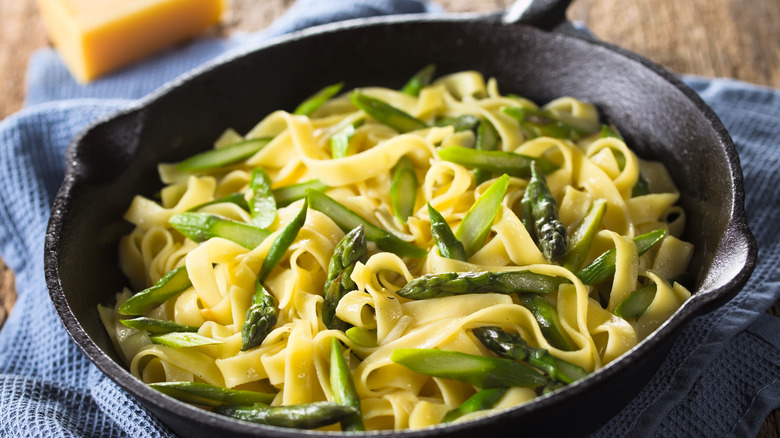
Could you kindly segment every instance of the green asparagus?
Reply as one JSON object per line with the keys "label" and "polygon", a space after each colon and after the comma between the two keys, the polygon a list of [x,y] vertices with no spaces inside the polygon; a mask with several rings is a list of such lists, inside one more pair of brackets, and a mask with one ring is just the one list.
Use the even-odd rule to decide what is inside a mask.
{"label": "green asparagus", "polygon": [[403,155],[398,161],[393,170],[390,192],[391,198],[391,203],[396,217],[405,225],[408,217],[413,215],[418,185],[417,177],[413,166],[410,160]]}
{"label": "green asparagus", "polygon": [[176,332],[197,332],[200,327],[183,325],[172,321],[162,320],[144,317],[138,317],[131,319],[121,319],[119,320],[123,325],[140,330],[144,330],[152,334],[162,334]]}
{"label": "green asparagus", "polygon": [[176,169],[182,172],[194,172],[212,169],[239,162],[250,157],[259,151],[269,143],[272,138],[268,137],[263,137],[244,141],[220,148],[208,150],[184,160],[176,164]]}
{"label": "green asparagus", "polygon": [[173,214],[169,220],[169,224],[178,231],[195,242],[203,242],[215,237],[225,238],[249,249],[253,249],[265,240],[270,232],[255,226],[232,220],[215,214],[192,212]]}
{"label": "green asparagus", "polygon": [[[615,274],[616,266],[616,251],[614,248],[603,253],[590,264],[576,274],[579,279],[586,285],[591,285],[602,281]],[[652,247],[663,239],[666,234],[666,230],[661,228],[636,237],[634,241],[638,251],[638,255],[642,255]]]}
{"label": "green asparagus", "polygon": [[318,180],[314,179],[306,182],[291,185],[278,188],[272,191],[278,207],[282,207],[286,206],[298,200],[303,199],[306,195],[307,190],[322,191],[329,189],[330,187]]}
{"label": "green asparagus", "polygon": [[455,236],[449,225],[440,213],[428,203],[428,210],[431,226],[431,233],[441,256],[457,260],[465,261],[467,258],[463,245]]}
{"label": "green asparagus", "polygon": [[362,420],[360,399],[355,388],[351,371],[346,362],[342,354],[340,344],[337,338],[333,337],[331,343],[330,372],[330,383],[333,396],[335,402],[347,406],[354,408],[356,412],[352,415],[341,420],[341,427],[342,431],[364,431],[365,427]]}
{"label": "green asparagus", "polygon": [[135,294],[128,299],[118,308],[118,312],[123,315],[141,315],[150,309],[163,303],[174,296],[184,291],[192,285],[187,272],[186,267],[182,266],[167,273],[162,277],[152,286]]}
{"label": "green asparagus", "polygon": [[501,107],[502,112],[516,119],[519,123],[522,129],[530,139],[543,136],[564,139],[575,140],[594,132],[565,122],[551,112],[546,110],[511,106]]}
{"label": "green asparagus", "polygon": [[245,321],[241,328],[242,340],[241,350],[245,351],[260,345],[276,323],[278,318],[278,314],[273,296],[267,291],[263,285],[267,277],[284,255],[290,245],[294,241],[305,222],[308,209],[308,199],[306,199],[302,208],[296,216],[277,236],[268,251],[258,274],[255,286],[255,293],[252,299],[252,304],[247,311]]}
{"label": "green asparagus", "polygon": [[551,193],[544,177],[539,170],[535,160],[531,165],[531,176],[522,199],[521,204],[523,215],[523,221],[531,236],[534,237],[541,249],[543,254],[548,261],[554,262],[561,258],[566,252],[568,245],[567,233],[566,229],[558,217],[557,203]]}
{"label": "green asparagus", "polygon": [[525,362],[547,374],[550,378],[565,384],[569,384],[586,376],[587,372],[579,366],[551,355],[546,349],[530,347],[520,336],[503,331],[500,327],[484,326],[473,329],[473,333],[487,348],[501,357]]}
{"label": "green asparagus", "polygon": [[160,382],[148,384],[149,386],[165,394],[184,402],[198,405],[214,407],[226,404],[229,405],[250,405],[256,403],[271,403],[275,397],[275,394],[263,393],[254,391],[236,390],[198,382]]}
{"label": "green asparagus", "polygon": [[329,263],[329,268],[323,292],[322,319],[326,327],[333,329],[346,330],[349,326],[335,316],[336,307],[344,294],[356,288],[355,283],[351,280],[351,275],[357,262],[365,263],[367,259],[367,248],[363,225],[359,225],[343,237],[335,248]]}
{"label": "green asparagus", "polygon": [[591,206],[587,214],[572,234],[570,240],[569,246],[562,262],[563,266],[573,272],[575,272],[580,269],[587,255],[594,237],[598,231],[607,206],[606,200],[602,199],[597,199]]}
{"label": "green asparagus", "polygon": [[273,328],[278,319],[278,313],[275,301],[273,297],[264,287],[260,282],[255,282],[255,292],[252,298],[252,304],[248,309],[246,313],[246,319],[241,329],[242,344],[241,351],[246,351],[260,345]]}
{"label": "green asparagus", "polygon": [[575,350],[573,346],[561,328],[557,310],[554,306],[541,296],[528,294],[521,296],[521,302],[533,315],[538,323],[543,335],[548,342],[555,347],[561,350],[568,351]]}
{"label": "green asparagus", "polygon": [[402,240],[396,236],[370,223],[351,210],[331,198],[325,194],[317,191],[309,190],[307,192],[310,204],[312,208],[325,214],[339,226],[344,232],[348,232],[359,225],[363,225],[366,239],[375,242],[380,249],[402,256],[417,258],[425,257],[428,253],[423,249],[418,247],[408,242]]}
{"label": "green asparagus", "polygon": [[362,118],[359,122],[351,123],[347,125],[332,136],[330,140],[331,150],[331,155],[333,159],[343,158],[347,156],[349,147],[350,141],[354,134],[358,124],[362,123]]}
{"label": "green asparagus", "polygon": [[556,292],[561,284],[569,284],[569,280],[563,277],[558,277],[535,273],[527,270],[519,271],[489,272],[474,272],[427,274],[412,280],[396,292],[397,295],[414,300],[435,298],[472,293],[500,293],[504,294],[521,293],[542,293]]}
{"label": "green asparagus", "polygon": [[[475,143],[475,150],[492,151],[498,150],[499,134],[491,122],[485,119],[480,122],[477,128],[477,133]],[[473,170],[475,177],[475,182],[477,186],[493,177],[491,173],[484,169],[476,168]]]}
{"label": "green asparagus", "polygon": [[509,183],[509,176],[504,174],[495,181],[480,197],[472,206],[469,210],[456,231],[455,236],[463,245],[467,258],[472,255],[483,246],[498,213]]}
{"label": "green asparagus", "polygon": [[361,347],[368,348],[373,348],[377,346],[376,330],[369,330],[362,327],[351,327],[346,330],[345,334],[352,342]]}
{"label": "green asparagus", "polygon": [[327,86],[310,97],[303,102],[292,112],[297,115],[302,115],[309,116],[331,98],[337,94],[343,88],[344,82],[339,83]]}
{"label": "green asparagus", "polygon": [[491,388],[481,390],[462,403],[459,407],[448,412],[442,419],[442,423],[446,423],[451,422],[467,414],[476,412],[492,408],[503,396],[506,392],[507,388]]}
{"label": "green asparagus", "polygon": [[400,133],[404,133],[416,130],[428,128],[426,123],[378,99],[366,95],[357,90],[351,93],[350,98],[357,107],[381,123],[386,125],[394,129]]}
{"label": "green asparagus", "polygon": [[542,173],[547,174],[559,168],[556,164],[541,158],[533,157],[515,153],[495,150],[496,151],[478,150],[457,146],[451,146],[444,148],[438,149],[437,153],[441,159],[468,167],[481,169],[496,174],[505,174],[516,177],[523,178],[529,178],[531,174],[530,166],[532,161],[536,161],[538,164]]}
{"label": "green asparagus", "polygon": [[356,410],[352,407],[330,402],[318,402],[305,404],[272,407],[262,403],[257,403],[250,406],[231,406],[223,405],[215,408],[213,412],[229,417],[255,423],[280,427],[303,429],[313,429],[337,423],[348,417],[355,414]]}
{"label": "green asparagus", "polygon": [[528,365],[513,360],[475,355],[452,351],[433,349],[421,349],[408,348],[394,350],[391,354],[391,360],[418,373],[435,377],[451,379],[471,384],[479,388],[513,387],[517,386],[534,388],[545,384],[549,379],[544,375]]}
{"label": "green asparagus", "polygon": [[424,67],[409,79],[409,81],[402,87],[401,91],[406,94],[413,96],[418,96],[421,90],[425,87],[429,85],[435,73],[436,66],[433,64],[429,64]]}
{"label": "green asparagus", "polygon": [[273,223],[276,218],[277,210],[276,202],[271,189],[272,182],[268,174],[262,168],[258,167],[253,170],[249,185],[251,195],[249,203],[252,221],[255,226],[263,229],[267,228]]}
{"label": "green asparagus", "polygon": [[657,285],[654,283],[636,290],[630,293],[615,309],[615,315],[625,319],[636,318],[640,317],[652,303],[655,297],[657,290]]}

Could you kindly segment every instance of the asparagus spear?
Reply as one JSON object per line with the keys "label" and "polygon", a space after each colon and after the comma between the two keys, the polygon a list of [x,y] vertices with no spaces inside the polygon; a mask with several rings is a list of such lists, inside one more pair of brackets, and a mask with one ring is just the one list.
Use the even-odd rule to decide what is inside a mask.
{"label": "asparagus spear", "polygon": [[321,212],[331,218],[344,232],[348,232],[358,226],[363,225],[366,239],[375,242],[380,249],[403,256],[417,258],[421,258],[427,255],[426,251],[408,242],[402,240],[389,232],[379,228],[370,223],[351,210],[331,198],[325,194],[317,191],[309,190],[307,192],[310,204],[312,208]]}
{"label": "asparagus spear", "polygon": [[456,231],[455,236],[463,245],[467,257],[469,257],[482,247],[488,235],[500,208],[509,183],[509,176],[504,174],[493,183],[472,206],[469,210]]}
{"label": "asparagus spear", "polygon": [[555,347],[562,350],[570,351],[575,349],[564,334],[560,327],[557,309],[545,299],[537,295],[528,295],[521,296],[521,303],[533,314],[539,325],[543,335],[548,342]]}
{"label": "asparagus spear", "polygon": [[625,319],[640,317],[652,303],[655,297],[657,289],[657,285],[654,283],[631,292],[615,309],[615,315]]}
{"label": "asparagus spear", "polygon": [[224,404],[231,405],[247,405],[257,403],[271,403],[275,397],[275,394],[264,393],[252,391],[235,390],[198,382],[160,382],[148,384],[149,386],[165,394],[184,402],[204,406],[216,407]]}
{"label": "asparagus spear", "polygon": [[339,83],[327,86],[310,97],[303,102],[294,110],[293,114],[309,116],[343,88],[344,82]]}
{"label": "asparagus spear", "polygon": [[570,283],[568,279],[540,274],[525,270],[520,271],[488,272],[474,272],[427,274],[412,280],[396,292],[397,295],[414,300],[436,298],[469,293],[500,293],[504,294],[521,293],[547,293],[557,291],[560,285]]}
{"label": "asparagus spear", "polygon": [[323,292],[322,317],[324,325],[331,329],[338,329],[344,331],[348,328],[348,324],[335,317],[335,311],[339,301],[347,292],[355,289],[357,285],[351,280],[351,275],[357,262],[367,262],[367,249],[363,225],[359,225],[345,235],[335,248],[329,263],[329,268]]}
{"label": "asparagus spear", "polygon": [[355,408],[330,402],[318,402],[314,403],[272,407],[262,403],[256,403],[250,406],[231,406],[223,405],[215,408],[214,412],[229,417],[250,422],[281,427],[304,429],[312,429],[336,423],[356,413]]}
{"label": "asparagus spear", "polygon": [[440,213],[428,203],[428,209],[431,225],[431,233],[441,256],[444,257],[464,261],[467,259],[463,245],[455,236],[449,225]]}
{"label": "asparagus spear", "polygon": [[599,229],[601,221],[606,210],[607,202],[603,199],[599,199],[594,201],[588,212],[570,238],[570,243],[562,262],[564,267],[575,273],[580,268],[586,257],[591,245],[593,237],[595,236]]}
{"label": "asparagus spear", "polygon": [[345,333],[348,338],[353,342],[359,346],[367,348],[372,348],[377,346],[376,331],[374,330],[368,330],[364,328],[360,327],[350,327]]}
{"label": "asparagus spear", "polygon": [[458,132],[470,130],[474,130],[478,125],[480,121],[477,117],[469,114],[465,114],[457,117],[440,117],[436,119],[435,124],[437,126],[453,126],[455,132]]}
{"label": "asparagus spear", "polygon": [[513,360],[473,355],[459,352],[434,349],[421,349],[407,348],[394,350],[391,354],[391,360],[418,373],[436,377],[452,379],[468,383],[480,388],[503,388],[516,386],[527,387],[537,387],[545,384],[549,379],[533,368],[525,364]]}
{"label": "asparagus spear", "polygon": [[141,315],[150,309],[163,303],[174,296],[184,291],[192,285],[186,270],[186,267],[182,266],[167,273],[162,277],[151,287],[137,293],[124,302],[118,309],[118,313],[125,315]]}
{"label": "asparagus spear", "polygon": [[346,157],[348,150],[350,141],[355,132],[356,128],[364,121],[361,119],[353,123],[348,124],[342,129],[333,135],[330,140],[331,150],[331,155],[333,159],[342,158]]}
{"label": "asparagus spear", "polygon": [[525,362],[534,367],[544,372],[553,379],[562,383],[569,384],[586,376],[587,372],[581,367],[551,355],[546,349],[530,347],[520,336],[506,332],[499,327],[491,326],[484,326],[473,329],[473,333],[486,347],[501,357]]}
{"label": "asparagus spear", "polygon": [[413,76],[409,80],[402,88],[401,91],[406,94],[413,96],[418,96],[420,91],[425,87],[429,85],[435,72],[436,66],[433,64],[428,64],[419,71]]}
{"label": "asparagus spear", "polygon": [[176,164],[176,169],[183,172],[193,172],[212,169],[235,163],[241,161],[250,157],[263,148],[273,138],[269,137],[264,137],[240,142],[220,148],[215,149],[211,149],[186,159]]}
{"label": "asparagus spear", "polygon": [[268,334],[272,330],[278,319],[278,313],[275,301],[272,295],[264,288],[260,281],[255,283],[255,293],[252,299],[252,305],[247,309],[245,321],[241,328],[242,342],[241,351],[246,351],[260,345]]}
{"label": "asparagus spear", "polygon": [[168,223],[185,236],[196,242],[202,242],[215,237],[222,237],[250,249],[256,248],[271,233],[255,226],[232,220],[215,214],[192,212],[185,212],[171,216]]}
{"label": "asparagus spear", "polygon": [[249,203],[252,222],[256,227],[266,229],[275,221],[277,211],[276,202],[271,189],[272,182],[269,176],[263,169],[258,167],[254,169],[250,180],[249,187],[251,195]]}
{"label": "asparagus spear", "polygon": [[523,214],[523,221],[530,234],[535,237],[546,259],[554,263],[565,254],[568,245],[566,229],[558,218],[558,211],[557,204],[551,193],[544,177],[540,172],[537,164],[534,160],[531,165],[531,177],[525,190],[521,203]]}
{"label": "asparagus spear", "polygon": [[[590,264],[576,274],[579,279],[586,285],[591,285],[600,282],[613,275],[616,269],[616,251],[614,248],[607,251],[602,254]],[[638,251],[638,255],[642,255],[654,245],[663,239],[666,234],[666,230],[661,228],[639,236],[633,239]]]}
{"label": "asparagus spear", "polygon": [[140,330],[144,330],[152,334],[162,334],[174,332],[197,332],[200,327],[182,325],[175,322],[144,317],[137,317],[139,318],[127,319],[121,319],[120,321],[123,325]]}
{"label": "asparagus spear", "polygon": [[255,286],[255,293],[252,299],[252,304],[247,311],[245,321],[241,328],[242,338],[242,345],[241,350],[245,351],[260,345],[276,323],[278,318],[278,314],[273,296],[264,288],[263,284],[267,277],[283,256],[305,223],[308,207],[308,199],[306,199],[302,208],[296,216],[278,235],[270,247],[259,272]]}
{"label": "asparagus spear", "polygon": [[522,129],[532,138],[543,136],[573,140],[592,133],[591,131],[586,130],[576,127],[561,120],[549,111],[541,109],[524,108],[512,106],[501,107],[501,111],[514,118],[519,122]]}
{"label": "asparagus spear", "polygon": [[554,163],[540,158],[528,156],[511,152],[478,150],[457,146],[451,146],[442,149],[438,149],[437,153],[441,159],[468,167],[482,169],[495,174],[505,174],[516,177],[523,178],[528,178],[531,174],[530,166],[532,161],[537,161],[541,171],[546,174],[558,169],[559,166]]}
{"label": "asparagus spear", "polygon": [[[477,128],[477,134],[475,144],[475,150],[492,151],[498,149],[499,134],[493,125],[487,120],[481,120]],[[474,170],[476,186],[490,179],[492,175],[490,172],[484,169],[476,168]]]}
{"label": "asparagus spear", "polygon": [[357,107],[381,123],[386,125],[401,133],[428,128],[426,123],[378,99],[366,95],[357,90],[351,93],[350,98]]}
{"label": "asparagus spear", "polygon": [[352,415],[341,420],[341,427],[342,431],[364,431],[365,427],[362,420],[360,399],[355,388],[351,372],[342,354],[340,344],[337,338],[333,337],[331,342],[330,375],[330,384],[334,399],[336,403],[354,408],[356,412]]}
{"label": "asparagus spear", "polygon": [[223,342],[206,337],[196,333],[182,332],[173,332],[152,336],[149,338],[153,343],[163,345],[174,348],[184,348],[201,346],[219,344]]}
{"label": "asparagus spear", "polygon": [[245,198],[243,193],[233,193],[223,197],[207,202],[198,205],[187,210],[189,212],[196,212],[205,207],[211,205],[222,203],[232,203],[237,205],[244,210],[248,212],[250,211],[250,207]]}
{"label": "asparagus spear", "polygon": [[507,388],[491,388],[481,390],[462,403],[459,407],[448,412],[442,419],[442,423],[446,423],[451,422],[464,415],[475,412],[492,408],[503,396],[506,392]]}
{"label": "asparagus spear", "polygon": [[330,187],[316,179],[305,182],[277,188],[272,191],[277,204],[279,207],[283,207],[305,197],[307,190],[322,191],[326,190]]}
{"label": "asparagus spear", "polygon": [[391,201],[395,215],[403,224],[406,224],[408,217],[413,215],[418,185],[418,181],[411,161],[403,155],[398,161],[393,171],[390,193],[391,197]]}

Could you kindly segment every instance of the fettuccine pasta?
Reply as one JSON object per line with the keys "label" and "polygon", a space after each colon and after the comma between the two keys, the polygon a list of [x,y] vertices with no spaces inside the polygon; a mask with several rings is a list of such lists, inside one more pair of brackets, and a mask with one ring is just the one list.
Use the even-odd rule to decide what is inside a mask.
{"label": "fettuccine pasta", "polygon": [[[567,96],[539,108],[525,98],[500,94],[496,83],[473,71],[444,76],[411,93],[376,87],[358,90],[362,96],[388,104],[416,123],[409,129],[356,106],[354,92],[331,97],[311,112],[272,112],[243,136],[230,129],[215,143],[215,151],[255,141],[262,147],[240,159],[193,171],[176,164],[159,164],[163,187],[159,200],[137,195],[124,216],[135,228],[119,242],[119,260],[130,286],[116,295],[116,308],[100,307],[100,315],[113,342],[133,375],[147,383],[191,382],[270,395],[265,407],[340,401],[332,379],[334,345],[339,345],[358,398],[360,422],[366,430],[422,428],[468,419],[517,406],[568,383],[523,360],[510,359],[535,373],[529,385],[476,384],[471,380],[420,372],[400,359],[402,352],[424,349],[497,359],[499,355],[474,333],[484,326],[521,338],[528,347],[591,374],[620,357],[665,322],[691,295],[682,284],[694,247],[680,238],[686,221],[673,180],[661,164],[638,158],[612,128],[601,126],[595,106]],[[565,255],[551,261],[541,242],[545,237],[526,207],[534,183],[526,172],[465,164],[445,152],[483,152],[489,146],[501,161],[522,157],[538,166],[556,209],[555,222],[565,233]],[[363,221],[367,240],[365,257],[353,263],[337,285],[349,285],[332,305],[333,323],[326,324],[326,288],[333,255],[349,228],[320,203],[338,202]],[[467,281],[479,273],[527,275],[553,283],[552,290],[536,291],[491,288],[416,298],[405,293],[414,283],[446,274]],[[218,230],[194,239],[174,226],[177,218],[198,214],[245,225],[256,239],[249,245]],[[259,344],[247,348],[241,330],[256,318],[250,309],[264,292],[275,314]],[[165,283],[170,289],[176,272],[185,286],[158,302],[131,313],[121,306],[135,295]],[[465,249],[464,257],[446,255],[432,231],[432,210],[436,210]],[[482,409],[451,420],[450,413],[479,391],[498,387],[496,399]],[[260,204],[254,169],[264,170],[276,203],[264,212],[250,207]],[[189,327],[178,339],[162,328],[137,328],[121,322],[137,317]],[[583,272],[603,254],[611,254],[613,271],[591,282]],[[305,219],[281,254],[274,255],[279,243],[303,212]],[[312,190],[283,200],[281,195],[305,182]],[[657,230],[658,240],[642,250],[639,240]],[[587,224],[597,218],[585,242],[580,242]],[[337,421],[323,430],[340,430],[346,423]],[[471,225],[487,212],[487,225]],[[371,230],[381,231],[387,239],[372,238]],[[433,286],[425,285],[421,293],[434,295]],[[389,240],[405,251],[387,250]],[[268,272],[262,272],[271,257],[276,261]],[[552,309],[545,320],[539,309]],[[211,408],[222,403],[195,403]]]}

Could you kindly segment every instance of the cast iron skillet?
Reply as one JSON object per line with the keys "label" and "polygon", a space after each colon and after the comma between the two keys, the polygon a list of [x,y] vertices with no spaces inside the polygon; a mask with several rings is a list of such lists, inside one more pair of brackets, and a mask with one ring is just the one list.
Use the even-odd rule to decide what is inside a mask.
{"label": "cast iron skillet", "polygon": [[187,405],[154,391],[130,375],[121,363],[99,319],[96,304],[109,303],[126,282],[117,266],[117,240],[131,228],[121,218],[135,193],[151,194],[160,188],[155,164],[176,161],[207,148],[226,126],[244,132],[274,109],[289,109],[326,84],[345,81],[347,87],[378,85],[398,88],[415,70],[434,62],[440,74],[471,69],[497,79],[503,92],[516,92],[541,104],[565,94],[595,103],[605,118],[614,123],[641,157],[664,162],[682,192],[680,203],[689,214],[685,238],[697,247],[690,271],[696,276],[695,294],[667,323],[628,354],[593,375],[558,392],[500,414],[459,425],[402,433],[409,438],[493,433],[510,427],[527,433],[582,434],[597,427],[624,406],[652,376],[684,322],[730,299],[746,282],[754,266],[757,247],[745,221],[742,173],[732,141],[717,117],[691,90],[662,68],[618,48],[575,35],[563,14],[570,1],[518,1],[506,14],[385,17],[346,22],[297,33],[190,74],[130,108],[92,126],[69,145],[65,180],[54,203],[46,237],[45,260],[47,283],[62,322],[79,347],[104,372],[179,434],[190,437],[228,432],[236,436],[314,436],[318,433],[251,425],[231,420]]}

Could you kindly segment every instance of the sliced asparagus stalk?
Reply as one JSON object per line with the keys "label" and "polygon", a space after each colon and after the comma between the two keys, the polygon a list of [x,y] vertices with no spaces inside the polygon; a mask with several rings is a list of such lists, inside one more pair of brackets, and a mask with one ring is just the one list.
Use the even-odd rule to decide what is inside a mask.
{"label": "sliced asparagus stalk", "polygon": [[215,237],[221,237],[232,241],[249,249],[253,249],[265,240],[270,232],[255,226],[232,220],[215,214],[192,212],[186,212],[173,215],[169,220],[169,224],[178,231],[195,242],[203,242]]}
{"label": "sliced asparagus stalk", "polygon": [[313,429],[337,423],[357,412],[352,407],[330,402],[317,402],[305,404],[272,407],[262,403],[257,403],[250,406],[231,406],[223,405],[215,408],[213,412],[229,417],[250,422],[281,427],[303,429]]}
{"label": "sliced asparagus stalk", "polygon": [[434,64],[428,64],[410,78],[408,82],[402,87],[401,91],[406,94],[413,96],[418,96],[421,90],[425,87],[429,85],[435,73],[436,67]]}
{"label": "sliced asparagus stalk", "polygon": [[264,393],[260,392],[239,390],[235,390],[198,382],[160,382],[148,384],[149,386],[165,394],[184,402],[204,406],[209,406],[214,407],[226,404],[229,405],[250,405],[256,403],[271,403],[275,397],[275,394]]}
{"label": "sliced asparagus stalk", "polygon": [[504,388],[517,386],[534,388],[546,384],[549,379],[544,375],[528,365],[513,360],[473,355],[459,352],[434,349],[422,349],[407,348],[394,350],[391,354],[391,360],[418,373],[431,376],[456,380],[468,383],[480,388]]}
{"label": "sliced asparagus stalk", "polygon": [[186,267],[182,266],[167,273],[162,277],[152,286],[132,296],[119,306],[118,312],[123,315],[141,315],[150,309],[163,303],[174,296],[184,291],[192,285],[186,270]]}
{"label": "sliced asparagus stalk", "polygon": [[249,158],[268,144],[272,138],[270,137],[264,137],[240,142],[220,148],[215,149],[211,149],[186,159],[176,164],[176,170],[183,172],[194,172],[213,169],[236,163]]}
{"label": "sliced asparagus stalk", "polygon": [[562,261],[563,266],[573,272],[575,272],[580,269],[587,255],[594,237],[598,231],[607,206],[606,200],[602,199],[597,199],[591,206],[588,212],[579,225],[571,235],[569,247]]}
{"label": "sliced asparagus stalk", "polygon": [[437,153],[441,159],[468,167],[482,169],[495,174],[505,174],[516,177],[523,178],[529,178],[531,174],[530,166],[532,161],[536,161],[538,164],[542,173],[548,174],[560,167],[556,164],[541,158],[528,156],[511,152],[499,151],[478,150],[457,146],[452,146],[438,149]]}
{"label": "sliced asparagus stalk", "polygon": [[638,318],[643,314],[652,303],[655,297],[657,289],[657,285],[654,283],[636,290],[630,293],[615,309],[615,315],[625,319]]}
{"label": "sliced asparagus stalk", "polygon": [[395,293],[400,296],[414,300],[435,298],[472,293],[500,293],[504,294],[521,293],[535,293],[542,294],[557,291],[560,285],[570,283],[569,279],[540,274],[525,270],[520,271],[488,272],[474,272],[427,274],[412,280]]}
{"label": "sliced asparagus stalk", "polygon": [[138,317],[131,319],[121,319],[119,320],[123,325],[140,330],[144,330],[152,334],[162,334],[176,332],[197,332],[200,327],[182,325],[172,321],[162,320],[144,317]]}
{"label": "sliced asparagus stalk", "polygon": [[446,423],[451,422],[467,414],[476,412],[492,408],[503,396],[506,392],[508,388],[490,388],[488,389],[482,389],[465,401],[457,408],[447,412],[442,420],[442,423]]}
{"label": "sliced asparagus stalk", "polygon": [[378,99],[366,95],[356,90],[351,93],[350,98],[357,107],[381,123],[386,125],[394,129],[400,133],[404,133],[416,130],[428,128],[426,123],[410,115],[405,112],[386,103]]}
{"label": "sliced asparagus stalk", "polygon": [[431,233],[438,249],[440,255],[443,257],[464,261],[467,259],[463,245],[455,236],[449,225],[440,213],[428,203],[428,209],[431,225]]}
{"label": "sliced asparagus stalk", "polygon": [[293,114],[309,116],[331,98],[340,92],[343,87],[344,82],[339,83],[327,86],[310,97],[303,102],[294,110]]}
{"label": "sliced asparagus stalk", "polygon": [[342,431],[364,431],[365,427],[362,420],[360,399],[355,388],[351,372],[342,354],[340,344],[337,338],[333,337],[331,344],[330,369],[330,383],[333,396],[335,402],[355,409],[355,413],[341,420],[341,427]]}
{"label": "sliced asparagus stalk", "polygon": [[418,185],[417,177],[411,162],[407,157],[403,156],[398,161],[393,171],[390,193],[391,197],[391,203],[396,217],[405,225],[407,221],[407,218],[413,215]]}
{"label": "sliced asparagus stalk", "polygon": [[286,206],[298,200],[303,199],[306,195],[307,190],[322,191],[331,188],[318,180],[314,179],[309,181],[292,185],[281,187],[272,191],[277,204],[280,208]]}
{"label": "sliced asparagus stalk", "polygon": [[251,194],[249,204],[252,221],[255,226],[263,229],[267,228],[273,223],[276,218],[277,210],[276,201],[271,190],[271,186],[272,182],[269,176],[263,169],[258,167],[254,169],[250,181],[249,188]]}
{"label": "sliced asparagus stalk", "polygon": [[455,236],[463,245],[467,258],[472,255],[483,246],[498,213],[509,183],[509,176],[504,174],[493,183],[472,206],[469,210],[456,231]]}

